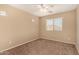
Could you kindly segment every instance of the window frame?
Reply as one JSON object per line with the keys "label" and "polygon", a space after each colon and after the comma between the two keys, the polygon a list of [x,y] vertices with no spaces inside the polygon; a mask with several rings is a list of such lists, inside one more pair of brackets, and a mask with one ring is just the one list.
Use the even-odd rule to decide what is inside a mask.
{"label": "window frame", "polygon": [[[56,31],[56,32],[62,32],[62,29],[63,29],[63,18],[61,17],[48,18],[48,19],[46,19],[46,29],[47,31]],[[48,29],[48,26],[50,26],[51,27],[51,25],[48,25],[48,23],[52,23],[52,29]],[[60,29],[55,29],[56,28],[56,25],[59,26]],[[52,22],[48,22],[49,19],[51,21],[52,20]],[[60,25],[57,24],[60,24]],[[58,18],[60,18],[58,19]],[[57,19],[57,20],[56,20]],[[58,21],[59,21],[59,22]],[[58,22],[58,23],[57,22]],[[55,24],[56,23],[56,24]]]}

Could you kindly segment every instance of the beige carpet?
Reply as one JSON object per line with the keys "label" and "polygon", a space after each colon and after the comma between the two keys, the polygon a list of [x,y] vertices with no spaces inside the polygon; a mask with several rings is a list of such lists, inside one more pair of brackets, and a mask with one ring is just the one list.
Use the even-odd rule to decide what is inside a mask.
{"label": "beige carpet", "polygon": [[0,53],[2,55],[77,55],[78,54],[76,49],[74,45],[64,43],[60,42],[54,41],[43,39],[40,39],[33,41],[20,46],[12,49],[4,52],[2,53]]}

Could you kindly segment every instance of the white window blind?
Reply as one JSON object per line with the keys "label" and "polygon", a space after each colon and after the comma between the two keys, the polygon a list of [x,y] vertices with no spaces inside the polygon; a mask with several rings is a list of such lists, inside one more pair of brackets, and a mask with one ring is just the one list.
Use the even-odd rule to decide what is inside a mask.
{"label": "white window blind", "polygon": [[57,31],[62,31],[62,24],[63,26],[62,21],[62,17],[56,17],[58,18],[51,19],[47,19],[46,22],[46,30],[49,31],[54,31],[52,30]]}

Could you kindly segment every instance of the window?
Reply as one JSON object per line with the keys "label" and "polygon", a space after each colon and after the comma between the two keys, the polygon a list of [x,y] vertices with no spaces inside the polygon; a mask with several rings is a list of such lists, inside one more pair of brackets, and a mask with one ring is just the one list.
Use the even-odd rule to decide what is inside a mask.
{"label": "window", "polygon": [[46,22],[46,30],[49,31],[54,31],[52,30],[57,31],[62,31],[62,18],[60,17],[56,17],[58,18],[51,19],[47,19]]}
{"label": "window", "polygon": [[4,11],[0,11],[0,16],[6,16],[6,12]]}
{"label": "window", "polygon": [[52,19],[48,19],[47,21],[46,19],[46,30],[50,31],[53,30],[53,20]]}
{"label": "window", "polygon": [[59,18],[55,18],[54,21],[54,31],[62,31],[62,18],[58,17]]}

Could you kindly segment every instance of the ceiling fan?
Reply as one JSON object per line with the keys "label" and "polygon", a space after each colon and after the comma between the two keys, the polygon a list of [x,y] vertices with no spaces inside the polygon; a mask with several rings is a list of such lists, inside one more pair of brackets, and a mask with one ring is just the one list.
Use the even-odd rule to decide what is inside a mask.
{"label": "ceiling fan", "polygon": [[40,11],[42,12],[46,12],[51,13],[53,12],[49,9],[53,7],[53,5],[49,4],[41,4],[40,7]]}
{"label": "ceiling fan", "polygon": [[40,4],[38,5],[37,6],[41,12],[45,12],[52,13],[53,11],[49,9],[54,7],[54,5],[50,4]]}

